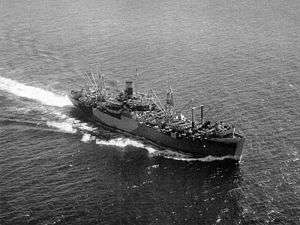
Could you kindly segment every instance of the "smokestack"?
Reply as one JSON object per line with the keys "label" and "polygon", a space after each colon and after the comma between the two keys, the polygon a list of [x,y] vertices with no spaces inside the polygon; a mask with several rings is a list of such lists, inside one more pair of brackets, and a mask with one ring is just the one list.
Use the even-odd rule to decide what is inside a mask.
{"label": "smokestack", "polygon": [[125,84],[125,93],[129,99],[130,98],[131,98],[133,94],[133,82],[131,81],[126,81]]}
{"label": "smokestack", "polygon": [[202,105],[200,106],[201,118],[201,124],[203,124],[203,120],[204,114],[203,116],[204,112],[204,106]]}

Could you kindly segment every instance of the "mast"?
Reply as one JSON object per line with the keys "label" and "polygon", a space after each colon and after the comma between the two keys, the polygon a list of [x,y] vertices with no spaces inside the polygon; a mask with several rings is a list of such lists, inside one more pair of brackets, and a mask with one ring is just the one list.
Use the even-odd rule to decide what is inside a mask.
{"label": "mast", "polygon": [[194,129],[195,125],[194,115],[194,111],[195,107],[192,107],[192,129]]}
{"label": "mast", "polygon": [[137,67],[136,69],[136,70],[135,79],[136,77],[135,82],[135,86],[134,84],[135,88],[135,92],[137,95],[138,89],[137,81],[139,76]]}
{"label": "mast", "polygon": [[157,96],[153,89],[150,89],[154,97],[152,100],[157,107],[163,112],[166,114],[166,112],[163,106],[162,105],[162,104],[160,100]]}
{"label": "mast", "polygon": [[93,83],[90,78],[87,72],[85,72],[84,75],[85,78],[88,82],[91,87],[93,87]]}
{"label": "mast", "polygon": [[90,73],[95,86],[95,87],[99,89],[99,87],[97,83],[93,73],[92,72]]}
{"label": "mast", "polygon": [[204,121],[203,122],[204,114],[204,106],[202,105],[200,106],[201,118],[201,125],[202,125]]}
{"label": "mast", "polygon": [[170,86],[168,93],[167,94],[166,102],[167,106],[174,106],[174,101],[173,92]]}

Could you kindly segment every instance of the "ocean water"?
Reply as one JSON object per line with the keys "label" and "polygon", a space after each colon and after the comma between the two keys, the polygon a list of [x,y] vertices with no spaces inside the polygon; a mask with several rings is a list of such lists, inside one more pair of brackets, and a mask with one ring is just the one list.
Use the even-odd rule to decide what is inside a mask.
{"label": "ocean water", "polygon": [[[49,225],[56,224],[262,224],[300,224],[299,174],[300,64],[300,6],[297,0],[133,0],[27,0],[0,0],[0,225],[37,224]],[[87,70],[98,70],[108,78],[118,81],[120,86],[125,79],[135,79],[136,68],[139,74],[135,84],[138,90],[154,89],[163,98],[169,85],[174,89],[177,108],[183,107],[193,97],[195,105],[205,104],[205,118],[212,120],[221,120],[234,124],[246,137],[242,160],[238,165],[222,160],[189,159],[170,150],[163,150],[134,137],[91,124],[73,108],[67,95],[70,90],[84,85],[83,72]],[[184,109],[185,114],[189,117],[189,110]]]}

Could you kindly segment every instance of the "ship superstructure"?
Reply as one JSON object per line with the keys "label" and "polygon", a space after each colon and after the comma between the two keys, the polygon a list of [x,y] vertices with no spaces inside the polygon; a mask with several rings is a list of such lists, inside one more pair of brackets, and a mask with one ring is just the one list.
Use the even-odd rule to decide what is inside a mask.
{"label": "ship superstructure", "polygon": [[150,90],[146,93],[137,93],[133,91],[133,81],[126,81],[124,91],[120,91],[108,84],[104,77],[98,74],[86,73],[85,76],[90,85],[78,91],[71,91],[70,97],[74,105],[78,107],[95,121],[126,132],[143,137],[161,146],[173,149],[180,152],[187,153],[195,157],[206,157],[210,156],[215,157],[231,158],[236,160],[240,160],[244,141],[244,137],[236,132],[234,126],[220,122],[212,123],[209,121],[204,121],[204,106],[200,105],[200,110],[201,116],[200,121],[195,120],[194,112],[196,108],[192,106],[191,110],[192,118],[188,120],[174,105],[173,89],[169,88],[165,101],[160,100],[157,96],[154,90]]}

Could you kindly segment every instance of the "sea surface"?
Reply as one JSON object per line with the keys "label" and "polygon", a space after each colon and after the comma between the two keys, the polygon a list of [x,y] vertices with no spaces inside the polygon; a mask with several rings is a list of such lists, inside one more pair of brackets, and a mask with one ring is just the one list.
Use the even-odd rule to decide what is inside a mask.
{"label": "sea surface", "polygon": [[[188,224],[300,224],[300,171],[299,158],[300,132],[300,2],[295,0],[67,0],[0,0],[0,225],[37,224],[45,225],[64,224],[78,225],[93,224],[149,224],[153,225]],[[99,71],[109,79],[117,81],[121,88],[125,79],[135,79],[137,91],[155,90],[163,100],[170,85],[174,91],[176,104],[189,118],[191,106],[183,107],[190,99],[194,99],[193,106],[205,104],[205,118],[214,121],[219,120],[232,123],[246,138],[242,159],[239,164],[221,160],[197,159],[178,154],[170,149],[161,149],[135,137],[97,126],[89,122],[75,110],[67,96],[69,90],[81,88],[86,82],[81,74],[87,70]]]}

